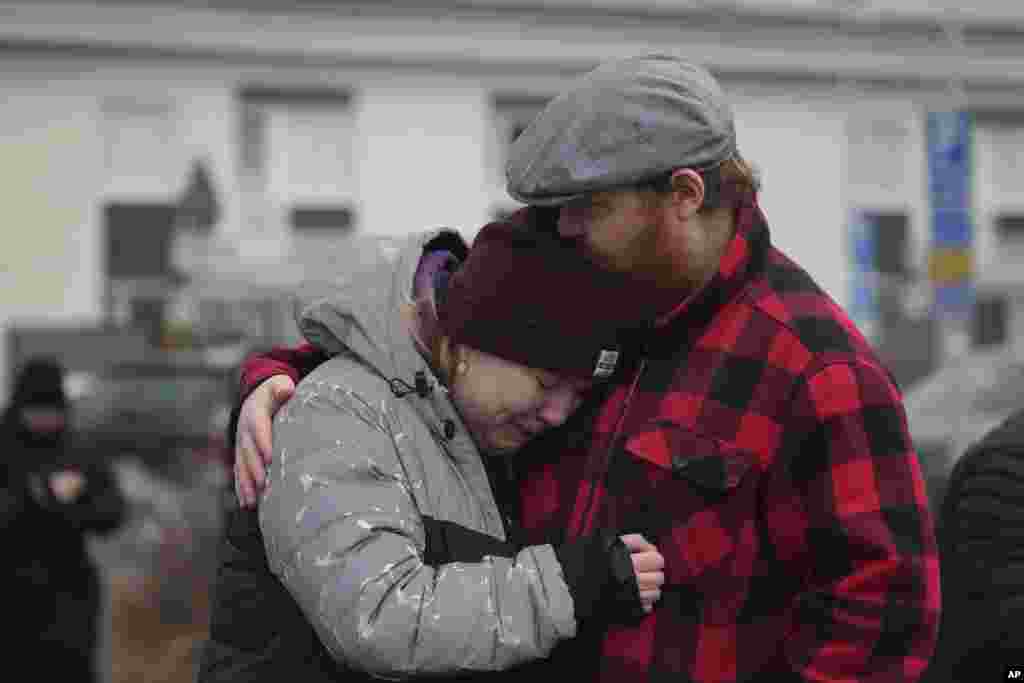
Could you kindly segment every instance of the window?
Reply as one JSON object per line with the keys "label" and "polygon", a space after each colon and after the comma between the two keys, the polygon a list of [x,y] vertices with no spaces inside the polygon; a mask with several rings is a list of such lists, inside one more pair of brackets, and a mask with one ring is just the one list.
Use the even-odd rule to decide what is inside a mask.
{"label": "window", "polygon": [[254,218],[277,221],[284,229],[297,233],[309,231],[320,234],[328,230],[349,230],[353,227],[356,192],[355,156],[353,151],[354,123],[348,92],[331,90],[248,87],[241,91],[241,135],[240,164],[246,203],[265,215]]}
{"label": "window", "polygon": [[878,272],[894,276],[905,276],[908,272],[908,244],[909,216],[902,212],[882,212],[874,215],[874,222],[877,232],[875,244],[875,262]]}
{"label": "window", "polygon": [[293,206],[290,212],[289,223],[294,231],[315,233],[323,231],[333,233],[351,230],[353,223],[353,213],[351,208],[347,206]]}
{"label": "window", "polygon": [[972,326],[971,331],[973,345],[977,347],[992,347],[1001,345],[1007,341],[1008,329],[1009,296],[1004,293],[980,293],[976,300],[972,318]]}
{"label": "window", "polygon": [[995,226],[997,235],[1001,243],[1011,242],[1019,244],[1024,242],[1024,213],[1000,213],[995,218]]}
{"label": "window", "polygon": [[109,203],[105,206],[106,258],[106,273],[109,279],[162,279],[172,277],[174,272],[170,257],[170,245],[174,228],[177,207],[173,204]]}

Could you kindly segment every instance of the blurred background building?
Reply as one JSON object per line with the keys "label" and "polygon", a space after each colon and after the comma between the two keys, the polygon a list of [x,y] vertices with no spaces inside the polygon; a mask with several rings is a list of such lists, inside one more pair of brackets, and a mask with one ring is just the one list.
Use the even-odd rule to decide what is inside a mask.
{"label": "blurred background building", "polygon": [[[933,491],[939,496],[949,463],[975,435],[1024,400],[1020,361],[1024,336],[1024,179],[1015,165],[1024,147],[1024,5],[1014,0],[979,0],[966,7],[951,0],[419,0],[396,1],[284,0],[0,0],[0,189],[4,244],[0,273],[0,395],[5,395],[12,372],[32,352],[55,351],[70,368],[82,427],[103,434],[113,453],[139,456],[121,472],[139,500],[141,519],[164,519],[164,526],[140,522],[111,558],[149,538],[161,563],[187,529],[216,529],[215,512],[186,525],[186,492],[225,485],[226,469],[196,482],[193,454],[215,462],[239,359],[249,350],[297,340],[285,294],[303,278],[335,275],[359,259],[360,240],[390,240],[417,229],[446,225],[471,238],[481,224],[517,207],[504,193],[503,166],[507,146],[550,96],[600,60],[654,51],[679,53],[709,66],[733,97],[741,151],[764,175],[763,203],[777,244],[804,265],[857,319],[907,391],[910,419]],[[177,620],[202,626],[202,605]],[[120,680],[141,680],[122,662]]]}

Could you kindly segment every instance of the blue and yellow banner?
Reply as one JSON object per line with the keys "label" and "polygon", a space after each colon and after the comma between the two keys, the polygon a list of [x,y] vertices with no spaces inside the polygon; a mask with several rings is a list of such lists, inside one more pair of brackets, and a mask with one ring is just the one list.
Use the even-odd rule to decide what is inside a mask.
{"label": "blue and yellow banner", "polygon": [[934,315],[942,321],[969,322],[973,311],[974,302],[973,253],[973,225],[971,205],[972,162],[971,155],[971,138],[973,123],[969,112],[961,111],[929,112],[927,116],[927,145],[931,230],[932,237],[929,264],[929,274],[934,290]]}
{"label": "blue and yellow banner", "polygon": [[878,228],[875,215],[868,211],[858,208],[851,208],[848,214],[848,252],[850,256],[851,268],[849,313],[857,325],[866,336],[873,337],[880,317],[878,290],[877,256]]}

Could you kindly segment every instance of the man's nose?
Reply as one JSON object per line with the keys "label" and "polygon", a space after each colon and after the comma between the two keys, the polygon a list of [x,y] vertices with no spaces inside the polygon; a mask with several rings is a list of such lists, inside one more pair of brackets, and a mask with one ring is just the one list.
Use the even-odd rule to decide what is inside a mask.
{"label": "man's nose", "polygon": [[546,425],[553,427],[560,426],[568,419],[579,403],[578,394],[574,389],[566,387],[551,392],[541,407],[538,416]]}
{"label": "man's nose", "polygon": [[558,232],[561,237],[566,238],[577,238],[585,235],[586,221],[586,207],[568,205],[560,208],[558,219]]}

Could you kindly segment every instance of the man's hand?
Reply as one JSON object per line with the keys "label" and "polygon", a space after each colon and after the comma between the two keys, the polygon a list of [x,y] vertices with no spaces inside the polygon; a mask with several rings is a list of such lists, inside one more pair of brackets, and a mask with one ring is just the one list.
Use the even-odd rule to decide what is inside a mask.
{"label": "man's hand", "polygon": [[645,612],[650,614],[654,605],[661,597],[661,588],[664,583],[664,558],[654,545],[648,542],[642,535],[636,534],[621,535],[621,539],[630,551],[634,570],[639,587],[641,603]]}
{"label": "man's hand", "polygon": [[239,502],[244,507],[254,506],[265,484],[265,468],[272,458],[272,419],[281,406],[292,396],[295,390],[295,384],[287,375],[275,375],[264,381],[252,391],[242,404],[237,425],[234,459],[235,487]]}

